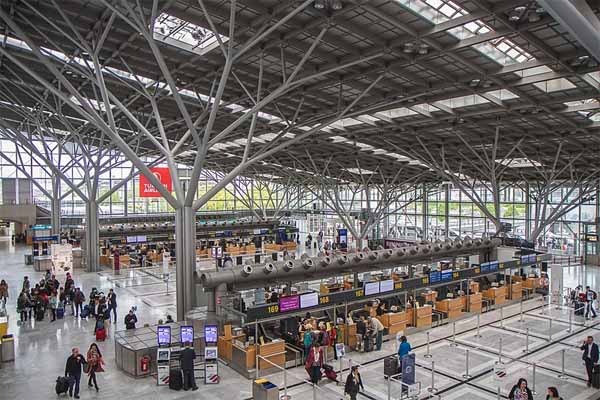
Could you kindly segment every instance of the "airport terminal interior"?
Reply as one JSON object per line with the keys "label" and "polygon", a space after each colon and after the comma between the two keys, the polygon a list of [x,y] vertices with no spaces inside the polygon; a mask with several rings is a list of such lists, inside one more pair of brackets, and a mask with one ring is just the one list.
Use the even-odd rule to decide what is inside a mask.
{"label": "airport terminal interior", "polygon": [[0,399],[80,398],[84,399],[361,400],[600,400],[600,318],[596,317],[600,279],[600,1],[587,0],[0,0]]}

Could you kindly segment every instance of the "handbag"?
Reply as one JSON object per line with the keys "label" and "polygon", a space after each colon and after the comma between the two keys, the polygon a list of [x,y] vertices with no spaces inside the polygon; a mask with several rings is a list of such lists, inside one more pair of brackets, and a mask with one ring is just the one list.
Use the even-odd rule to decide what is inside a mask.
{"label": "handbag", "polygon": [[84,373],[89,374],[90,370],[90,365],[91,364],[88,363],[84,364],[83,369]]}

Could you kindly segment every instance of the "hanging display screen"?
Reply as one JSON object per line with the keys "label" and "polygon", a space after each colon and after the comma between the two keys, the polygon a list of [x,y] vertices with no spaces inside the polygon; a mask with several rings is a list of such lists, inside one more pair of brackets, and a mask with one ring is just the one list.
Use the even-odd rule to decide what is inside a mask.
{"label": "hanging display screen", "polygon": [[370,283],[365,283],[365,288],[364,286],[366,296],[372,295],[380,293],[380,289],[379,282],[368,282]]}
{"label": "hanging display screen", "polygon": [[445,270],[441,271],[441,281],[451,281],[452,279],[452,274],[453,272],[450,268],[449,270]]}
{"label": "hanging display screen", "polygon": [[279,302],[280,312],[283,312],[296,310],[300,308],[300,300],[299,296],[295,295],[292,296],[280,297]]}
{"label": "hanging display screen", "polygon": [[392,280],[383,280],[385,281],[380,281],[380,291],[381,293],[390,291],[394,290],[394,281]]}
{"label": "hanging display screen", "polygon": [[313,307],[318,305],[319,303],[319,297],[318,293],[314,292],[316,293],[310,293],[304,294],[300,296],[300,307],[303,308]]}
{"label": "hanging display screen", "polygon": [[429,273],[429,283],[432,284],[439,283],[441,280],[441,273],[438,271],[434,271]]}

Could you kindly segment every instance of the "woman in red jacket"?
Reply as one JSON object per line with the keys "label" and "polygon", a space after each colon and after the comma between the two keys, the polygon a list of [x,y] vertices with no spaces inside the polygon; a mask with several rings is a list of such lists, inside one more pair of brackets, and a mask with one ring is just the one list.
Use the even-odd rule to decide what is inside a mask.
{"label": "woman in red jacket", "polygon": [[306,362],[305,367],[308,373],[313,384],[317,384],[321,378],[321,369],[324,363],[324,356],[323,351],[318,342],[315,343],[310,350]]}
{"label": "woman in red jacket", "polygon": [[97,392],[99,389],[97,384],[96,373],[104,372],[103,366],[104,362],[102,355],[96,343],[92,343],[88,351],[87,355],[87,359],[88,365],[87,364],[89,378],[88,383],[88,387],[92,388],[92,381],[94,385]]}

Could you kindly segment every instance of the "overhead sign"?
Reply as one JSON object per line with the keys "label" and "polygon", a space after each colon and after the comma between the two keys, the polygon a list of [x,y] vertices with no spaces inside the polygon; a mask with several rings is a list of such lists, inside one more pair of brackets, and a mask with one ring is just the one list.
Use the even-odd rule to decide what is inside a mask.
{"label": "overhead sign", "polygon": [[[139,196],[147,198],[150,197],[161,197],[161,195],[157,188],[156,188],[144,174],[140,174],[139,185]],[[172,192],[172,180],[170,174],[169,168],[165,167],[154,167],[149,169],[155,177],[161,182],[168,192]]]}

